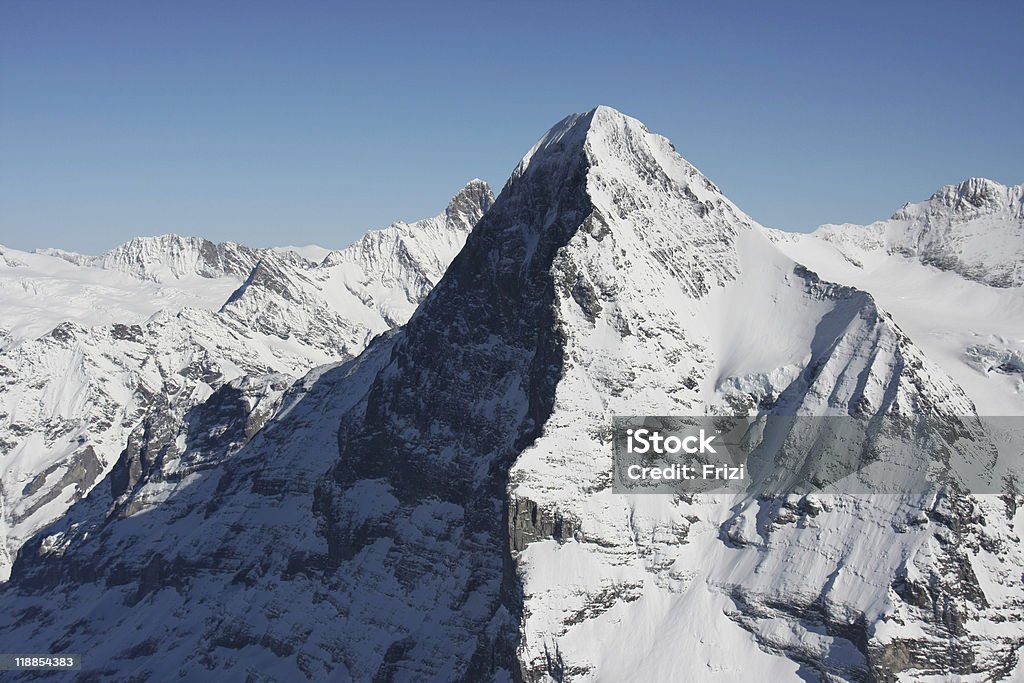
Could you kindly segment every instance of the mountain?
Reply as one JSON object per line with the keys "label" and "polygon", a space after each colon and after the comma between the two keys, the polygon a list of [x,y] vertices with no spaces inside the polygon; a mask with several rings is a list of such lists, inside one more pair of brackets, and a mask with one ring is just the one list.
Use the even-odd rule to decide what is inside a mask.
{"label": "mountain", "polygon": [[57,249],[39,250],[42,254],[54,256],[75,264],[125,272],[141,279],[161,282],[189,277],[215,278],[228,276],[243,277],[251,271],[259,257],[259,251],[231,242],[217,244],[200,237],[186,237],[171,234],[155,237],[142,237],[136,238],[98,257],[86,256]]}
{"label": "mountain", "polygon": [[868,290],[921,348],[966,390],[983,415],[1024,415],[1024,185],[1007,187],[990,180],[976,178],[941,188],[926,202],[905,205],[889,220],[866,225],[826,225],[807,235],[768,230],[769,237],[786,253],[827,279]]}
{"label": "mountain", "polygon": [[1010,187],[982,178],[972,178],[961,183],[942,187],[927,201],[915,204],[906,204],[887,221],[876,222],[868,226],[824,225],[814,235],[834,246],[855,261],[860,261],[859,256],[904,255],[942,270],[954,272],[966,278],[996,287],[1017,287],[1024,284],[1024,185]]}
{"label": "mountain", "polygon": [[345,358],[357,354],[373,336],[403,323],[441,277],[448,265],[461,248],[468,234],[494,200],[489,185],[480,180],[472,180],[456,195],[442,214],[409,224],[398,222],[382,230],[370,231],[348,248],[329,252],[315,269],[283,268],[276,258],[263,258],[222,307],[221,312],[263,333],[285,339],[294,337],[311,346],[343,350]]}
{"label": "mountain", "polygon": [[[173,428],[218,390],[241,380],[289,384],[315,366],[355,357],[371,338],[408,319],[416,300],[372,300],[364,291],[384,292],[405,281],[409,298],[422,297],[436,281],[492,198],[487,185],[474,180],[455,196],[444,213],[435,218],[373,232],[333,256],[335,263],[315,264],[292,250],[257,249],[175,236],[136,239],[98,258],[0,250],[0,301],[9,327],[0,351],[0,580],[6,579],[17,550],[25,540],[61,516],[109,473],[125,447]],[[412,255],[396,265],[380,247],[383,242],[396,254]]]}
{"label": "mountain", "polygon": [[63,252],[58,257],[50,250],[45,253],[29,253],[0,246],[0,310],[4,311],[0,323],[0,352],[24,341],[39,338],[65,321],[89,328],[113,323],[139,324],[161,310],[175,311],[184,308],[216,309],[242,283],[238,276],[211,278],[183,278],[160,282],[141,279],[120,269],[113,270],[77,263],[78,259],[90,258]]}
{"label": "mountain", "polygon": [[[975,406],[864,291],[825,282],[788,256],[665,140],[616,110],[600,107],[558,122],[525,156],[442,277],[405,325],[374,339],[355,359],[316,368],[285,391],[263,381],[223,386],[174,425],[166,423],[129,444],[106,479],[57,522],[23,545],[1,597],[0,633],[11,650],[85,652],[84,676],[114,680],[161,678],[248,680],[750,680],[915,680],[945,674],[1012,676],[1022,641],[1018,502],[951,491],[877,496],[646,495],[613,492],[610,420],[613,415],[889,415],[932,420],[953,432]],[[809,453],[795,452],[797,469]]]}

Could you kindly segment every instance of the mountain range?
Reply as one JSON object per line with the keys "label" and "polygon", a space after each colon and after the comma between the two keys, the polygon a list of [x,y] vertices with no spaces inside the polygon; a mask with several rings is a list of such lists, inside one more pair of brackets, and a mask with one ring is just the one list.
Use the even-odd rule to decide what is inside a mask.
{"label": "mountain range", "polygon": [[[972,415],[1024,415],[1023,189],[977,179],[949,187],[873,226],[825,226],[808,236],[767,229],[745,214],[662,137],[609,107],[559,121],[521,160],[496,199],[480,180],[467,185],[438,217],[373,233],[314,262],[292,249],[257,249],[190,238],[141,238],[100,257],[0,249],[0,304],[5,316],[0,366],[2,470],[0,567],[11,573],[1,588],[0,635],[11,651],[81,653],[84,679],[287,680],[811,680],[828,681],[1011,680],[1024,674],[1017,653],[1024,644],[1020,494],[982,495],[951,489],[895,495],[643,495],[612,491],[611,417],[618,415],[807,416],[898,416],[954,429]],[[48,304],[66,291],[68,315]]]}
{"label": "mountain range", "polygon": [[0,247],[0,307],[5,312],[0,340],[0,441],[0,579],[6,579],[17,548],[27,538],[56,519],[107,475],[135,431],[143,435],[160,423],[177,424],[188,411],[231,382],[277,374],[274,385],[286,386],[315,366],[352,358],[376,335],[404,322],[438,279],[494,196],[485,182],[472,181],[456,195],[441,215],[411,224],[400,223],[370,233],[346,249],[329,252],[317,263],[292,250],[261,249],[172,235],[136,239],[97,258],[53,250],[31,254]]}

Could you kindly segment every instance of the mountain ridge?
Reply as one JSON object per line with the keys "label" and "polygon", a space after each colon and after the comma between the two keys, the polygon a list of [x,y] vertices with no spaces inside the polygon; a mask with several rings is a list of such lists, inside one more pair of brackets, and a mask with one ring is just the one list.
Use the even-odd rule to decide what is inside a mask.
{"label": "mountain ridge", "polygon": [[906,204],[889,219],[864,226],[849,224],[825,224],[810,234],[833,244],[856,261],[862,252],[878,251],[915,258],[928,265],[995,287],[1009,288],[1024,285],[1024,271],[1020,265],[1024,256],[1024,185],[1008,186],[983,178],[972,178],[956,184],[942,186],[925,202]]}

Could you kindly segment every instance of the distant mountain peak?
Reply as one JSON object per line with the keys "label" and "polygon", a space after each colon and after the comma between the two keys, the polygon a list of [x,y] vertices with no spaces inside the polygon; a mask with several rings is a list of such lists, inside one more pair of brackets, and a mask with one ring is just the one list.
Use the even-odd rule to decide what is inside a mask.
{"label": "distant mountain peak", "polygon": [[449,224],[457,225],[471,229],[480,216],[488,210],[494,201],[494,194],[489,184],[481,179],[473,179],[468,182],[450,201],[445,211],[445,216]]}
{"label": "distant mountain peak", "polygon": [[906,204],[889,219],[863,226],[851,224],[822,225],[811,235],[827,242],[844,254],[850,263],[861,267],[870,254],[891,255],[912,258],[940,270],[954,272],[967,279],[998,288],[1019,287],[1024,281],[1024,185],[1008,186],[989,179],[974,177],[958,183],[943,186],[926,201]]}
{"label": "distant mountain peak", "polygon": [[217,278],[228,277],[244,278],[254,266],[258,258],[255,250],[233,242],[215,243],[205,238],[169,233],[155,236],[136,237],[98,256],[89,256],[57,249],[38,249],[37,253],[60,258],[76,265],[122,271],[144,280],[162,282],[189,277]]}
{"label": "distant mountain peak", "polygon": [[981,177],[971,177],[961,182],[940,187],[927,201],[906,204],[892,216],[892,220],[913,220],[925,214],[936,215],[948,215],[955,220],[968,219],[995,213],[1006,213],[1015,218],[1022,218],[1022,198],[1024,198],[1024,185],[1008,186],[993,180]]}
{"label": "distant mountain peak", "polygon": [[169,234],[160,236],[136,238],[104,254],[98,261],[103,268],[125,270],[145,279],[157,280],[195,276],[210,278],[229,276],[245,277],[259,258],[253,249],[231,242],[214,243],[204,238]]}
{"label": "distant mountain peak", "polygon": [[978,208],[997,203],[1007,195],[1007,187],[997,182],[985,178],[973,177],[954,185],[945,186],[935,193],[931,199],[940,201],[955,208],[959,208],[967,206]]}

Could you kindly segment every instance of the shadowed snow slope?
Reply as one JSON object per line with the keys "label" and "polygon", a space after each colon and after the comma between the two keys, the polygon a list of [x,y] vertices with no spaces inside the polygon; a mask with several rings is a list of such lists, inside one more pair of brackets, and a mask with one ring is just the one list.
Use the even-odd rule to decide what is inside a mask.
{"label": "shadowed snow slope", "polygon": [[921,680],[922,671],[993,672],[1012,667],[1024,630],[1011,618],[1020,605],[1020,557],[1002,501],[949,495],[762,499],[742,496],[621,495],[611,493],[610,416],[617,414],[895,414],[947,420],[974,412],[963,391],[923,355],[865,292],[823,282],[780,252],[763,231],[659,136],[611,108],[602,107],[561,121],[524,158],[447,271],[405,326],[374,341],[356,360],[316,369],[284,393],[272,418],[257,408],[275,387],[236,384],[216,392],[163,437],[176,446],[155,459],[143,448],[125,451],[107,481],[22,549],[1,597],[0,636],[11,650],[88,652],[84,668],[105,679],[158,677],[371,680],[751,680]]}

